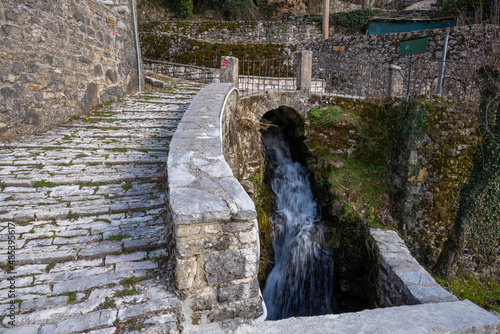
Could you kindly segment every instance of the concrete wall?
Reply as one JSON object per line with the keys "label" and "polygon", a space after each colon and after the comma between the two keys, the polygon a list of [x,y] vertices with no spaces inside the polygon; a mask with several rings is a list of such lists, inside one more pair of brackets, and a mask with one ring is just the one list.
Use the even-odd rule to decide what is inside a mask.
{"label": "concrete wall", "polygon": [[137,69],[133,28],[132,12],[129,1],[117,0],[117,6],[111,1],[106,5],[92,0],[86,1],[73,0],[19,1],[1,0],[0,5],[0,140],[19,135],[27,135],[39,130],[67,121],[73,115],[87,112],[98,104],[128,93],[138,90]]}
{"label": "concrete wall", "polygon": [[[185,113],[171,142],[168,164],[169,204],[169,225],[167,229],[167,240],[172,236],[174,241],[171,245],[175,257],[176,277],[176,288],[184,304],[184,326],[233,318],[253,319],[261,314],[261,300],[258,294],[257,274],[258,270],[258,257],[256,215],[255,206],[240,184],[234,177],[223,155],[220,118],[224,100],[232,88],[232,84],[211,84],[198,93]],[[231,113],[235,111],[236,95],[234,90],[229,97],[223,113]]]}

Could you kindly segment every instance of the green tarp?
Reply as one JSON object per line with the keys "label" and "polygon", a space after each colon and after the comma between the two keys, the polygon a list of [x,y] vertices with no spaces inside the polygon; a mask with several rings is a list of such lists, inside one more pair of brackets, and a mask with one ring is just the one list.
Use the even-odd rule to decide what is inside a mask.
{"label": "green tarp", "polygon": [[438,29],[451,27],[455,27],[455,22],[453,19],[452,21],[434,22],[368,22],[368,34],[383,34],[405,32],[416,31],[428,29]]}

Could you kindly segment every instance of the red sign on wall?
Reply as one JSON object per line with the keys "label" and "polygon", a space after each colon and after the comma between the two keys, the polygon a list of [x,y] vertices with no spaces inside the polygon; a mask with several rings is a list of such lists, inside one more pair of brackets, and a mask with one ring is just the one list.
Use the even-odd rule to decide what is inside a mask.
{"label": "red sign on wall", "polygon": [[226,61],[222,60],[224,61],[221,61],[221,68],[226,68]]}

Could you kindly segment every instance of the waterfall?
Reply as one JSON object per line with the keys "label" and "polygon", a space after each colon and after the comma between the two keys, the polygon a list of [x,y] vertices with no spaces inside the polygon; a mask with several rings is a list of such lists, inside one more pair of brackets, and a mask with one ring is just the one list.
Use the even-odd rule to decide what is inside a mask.
{"label": "waterfall", "polygon": [[273,245],[275,256],[275,264],[267,279],[263,294],[268,310],[268,320],[274,320],[297,316],[307,316],[332,313],[335,308],[335,301],[332,295],[333,285],[333,271],[331,258],[324,246],[324,238],[316,203],[313,196],[308,178],[308,170],[298,162],[294,162],[291,158],[290,149],[282,134],[275,134],[270,131],[261,136],[266,149],[269,166],[272,172],[271,187],[276,196],[276,211],[272,216],[271,220],[273,227]]}

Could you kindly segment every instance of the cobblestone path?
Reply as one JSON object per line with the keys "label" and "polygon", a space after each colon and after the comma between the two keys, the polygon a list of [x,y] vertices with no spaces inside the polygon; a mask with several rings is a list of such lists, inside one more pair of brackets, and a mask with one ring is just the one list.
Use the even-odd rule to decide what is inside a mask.
{"label": "cobblestone path", "polygon": [[[182,115],[192,98],[203,85],[185,81],[175,81],[173,88],[146,91],[98,109],[91,116],[81,117],[43,134],[31,137],[15,144],[0,145],[0,259],[2,266],[0,274],[0,307],[3,317],[0,333],[91,333],[95,334],[148,332],[177,332],[176,313],[180,306],[179,300],[167,290],[158,275],[157,262],[165,256],[163,234],[164,220],[160,214],[165,206],[165,189],[159,181],[164,177],[168,152],[168,144]],[[7,273],[9,237],[14,240],[16,265],[13,272]]]}

